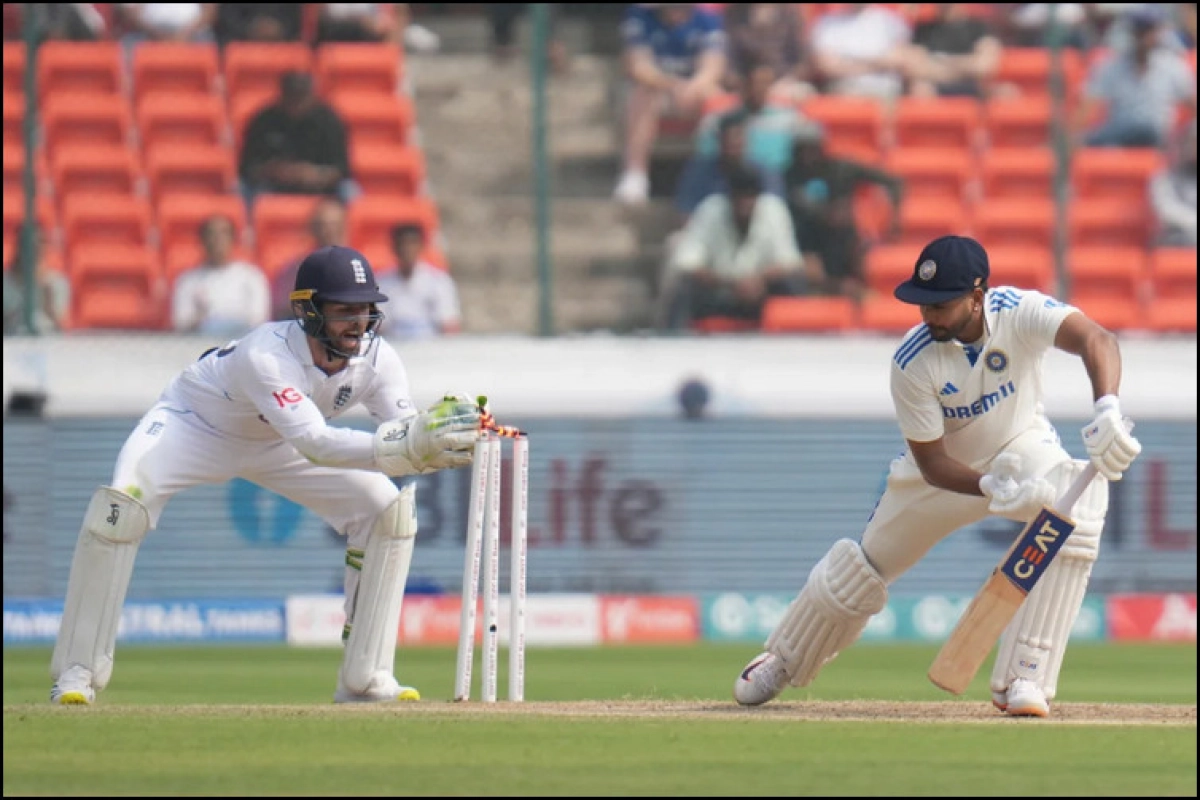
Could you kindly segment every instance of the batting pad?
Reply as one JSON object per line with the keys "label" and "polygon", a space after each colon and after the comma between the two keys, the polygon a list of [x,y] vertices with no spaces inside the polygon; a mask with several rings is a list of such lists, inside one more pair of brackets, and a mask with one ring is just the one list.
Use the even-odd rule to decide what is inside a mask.
{"label": "batting pad", "polygon": [[[1108,481],[1098,477],[1087,488],[1069,515],[1076,525],[1054,560],[1028,595],[1002,636],[990,683],[993,692],[1005,692],[1014,679],[1021,678],[1031,680],[1041,688],[1049,701],[1055,697],[1058,677],[1071,631],[1081,608],[1092,568],[1097,556],[1108,505]],[[1084,461],[1073,461],[1055,469],[1048,479],[1055,483],[1060,496],[1088,464]]]}
{"label": "batting pad", "polygon": [[858,638],[871,616],[884,608],[888,594],[886,584],[870,564],[858,543],[848,539],[840,539],[812,569],[805,585],[790,605],[766,643],[767,650],[776,654],[785,662],[791,686],[800,687],[810,684],[822,667]]}
{"label": "batting pad", "polygon": [[361,572],[347,618],[350,629],[346,643],[342,669],[342,682],[353,692],[365,692],[370,685],[373,673],[385,670],[390,679],[393,671],[400,613],[417,530],[415,511],[415,485],[410,484],[400,491],[397,497],[379,516],[372,527],[361,563]]}
{"label": "batting pad", "polygon": [[93,688],[98,690],[107,685],[112,673],[115,644],[122,608],[131,577],[138,548],[150,527],[148,511],[138,500],[114,488],[102,486],[93,494],[84,517],[73,558],[61,622],[51,662],[51,677],[56,681],[70,666],[79,665],[91,671]]}

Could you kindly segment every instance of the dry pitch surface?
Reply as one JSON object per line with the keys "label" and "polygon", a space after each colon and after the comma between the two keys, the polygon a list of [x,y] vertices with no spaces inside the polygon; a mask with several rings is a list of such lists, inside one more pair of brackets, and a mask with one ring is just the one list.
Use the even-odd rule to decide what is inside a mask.
{"label": "dry pitch surface", "polygon": [[756,708],[743,708],[730,703],[624,700],[618,701],[538,702],[484,704],[475,700],[467,703],[429,702],[380,705],[191,705],[169,706],[102,706],[64,709],[44,705],[6,706],[6,713],[78,713],[121,716],[158,715],[221,717],[333,717],[338,715],[386,713],[418,717],[481,717],[506,716],[608,719],[671,719],[822,722],[853,722],[1106,725],[1125,726],[1196,726],[1197,705],[1068,703],[1055,704],[1049,719],[1027,719],[1006,717],[987,704],[962,702],[818,701],[778,702]]}

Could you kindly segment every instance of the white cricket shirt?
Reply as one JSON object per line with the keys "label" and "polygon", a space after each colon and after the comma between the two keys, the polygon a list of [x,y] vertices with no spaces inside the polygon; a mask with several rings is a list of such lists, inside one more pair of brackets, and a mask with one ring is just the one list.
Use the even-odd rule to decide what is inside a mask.
{"label": "white cricket shirt", "polygon": [[923,323],[910,330],[894,353],[891,366],[891,392],[901,433],[908,441],[927,442],[943,437],[948,455],[969,465],[992,457],[1017,435],[1035,426],[1050,426],[1043,413],[1042,361],[1064,319],[1077,309],[1039,292],[1006,287],[990,288],[984,299],[985,333],[976,350],[956,341],[936,343]]}
{"label": "white cricket shirt", "polygon": [[330,376],[314,365],[304,332],[296,321],[268,322],[189,365],[164,390],[161,401],[191,412],[215,432],[241,440],[288,441],[316,464],[375,469],[371,433],[326,424],[359,403],[379,422],[410,416],[416,412],[410,396],[407,374],[398,354],[386,341],[379,338],[366,356],[352,358],[343,370]]}

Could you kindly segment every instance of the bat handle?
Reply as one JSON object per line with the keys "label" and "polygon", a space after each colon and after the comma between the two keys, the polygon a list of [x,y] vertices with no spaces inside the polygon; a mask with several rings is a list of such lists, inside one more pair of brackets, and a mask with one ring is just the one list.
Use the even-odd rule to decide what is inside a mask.
{"label": "bat handle", "polygon": [[[1089,463],[1083,472],[1054,504],[1054,511],[1069,517],[1074,506],[1084,492],[1099,472],[1093,464]],[[1127,416],[1124,420],[1127,430],[1131,432],[1135,424]]]}

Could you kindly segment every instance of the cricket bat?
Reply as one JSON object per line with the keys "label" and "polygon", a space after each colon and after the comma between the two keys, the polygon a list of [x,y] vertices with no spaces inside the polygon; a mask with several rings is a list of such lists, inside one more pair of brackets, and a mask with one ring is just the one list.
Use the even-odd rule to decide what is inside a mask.
{"label": "cricket bat", "polygon": [[1051,508],[1044,508],[1024,529],[1004,558],[974,597],[937,655],[928,672],[929,679],[938,687],[955,694],[963,694],[1020,606],[1052,561],[1075,526],[1069,515],[1075,504],[1097,474],[1096,468],[1090,463]]}

